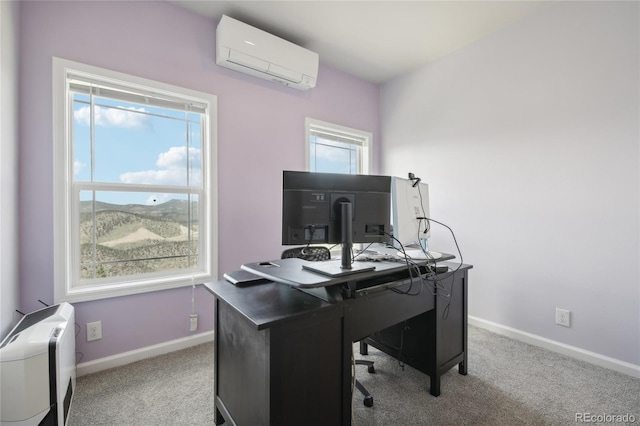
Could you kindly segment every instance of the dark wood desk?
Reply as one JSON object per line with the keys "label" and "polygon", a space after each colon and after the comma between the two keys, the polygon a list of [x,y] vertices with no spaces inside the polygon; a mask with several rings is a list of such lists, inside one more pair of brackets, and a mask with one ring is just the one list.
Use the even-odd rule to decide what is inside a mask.
{"label": "dark wood desk", "polygon": [[354,298],[335,303],[330,303],[283,284],[271,283],[242,288],[223,281],[204,284],[215,297],[215,396],[216,424],[254,425],[351,425],[351,368],[352,342],[365,339],[360,351],[366,351],[366,345],[371,345],[430,375],[430,393],[440,395],[440,376],[458,363],[460,374],[467,373],[467,286],[469,265],[463,265],[457,272],[438,275],[440,295],[434,295],[427,285],[420,286],[415,279],[410,295],[400,293],[409,289],[409,280],[397,281],[398,287],[376,291],[375,287],[358,291]]}

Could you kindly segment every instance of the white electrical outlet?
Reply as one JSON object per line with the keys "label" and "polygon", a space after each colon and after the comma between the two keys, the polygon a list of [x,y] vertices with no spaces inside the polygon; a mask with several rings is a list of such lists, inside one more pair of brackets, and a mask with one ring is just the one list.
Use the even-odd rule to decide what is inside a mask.
{"label": "white electrical outlet", "polygon": [[87,340],[88,342],[96,340],[102,339],[102,330],[101,321],[98,321],[89,323],[86,324],[87,336]]}
{"label": "white electrical outlet", "polygon": [[570,327],[570,311],[564,309],[556,308],[556,324],[561,325],[566,327]]}
{"label": "white electrical outlet", "polygon": [[190,319],[190,331],[192,332],[197,330],[198,315],[194,313],[195,314],[191,314]]}

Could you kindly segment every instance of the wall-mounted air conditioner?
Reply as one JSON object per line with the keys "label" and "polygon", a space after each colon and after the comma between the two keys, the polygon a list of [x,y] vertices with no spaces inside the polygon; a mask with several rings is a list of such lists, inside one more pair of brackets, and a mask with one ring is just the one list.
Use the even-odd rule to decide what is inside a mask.
{"label": "wall-mounted air conditioner", "polygon": [[216,35],[216,64],[254,76],[301,90],[306,90],[316,86],[319,59],[318,54],[261,30],[224,15],[218,25]]}
{"label": "wall-mounted air conditioner", "polygon": [[0,344],[0,426],[22,426],[41,425],[61,426],[66,424],[76,381],[75,330],[75,316],[73,306],[68,303],[63,303],[25,315],[9,334]]}

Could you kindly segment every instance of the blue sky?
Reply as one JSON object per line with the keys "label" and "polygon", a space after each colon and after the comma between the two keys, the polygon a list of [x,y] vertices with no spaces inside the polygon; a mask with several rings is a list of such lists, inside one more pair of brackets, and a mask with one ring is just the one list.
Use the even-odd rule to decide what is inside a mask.
{"label": "blue sky", "polygon": [[356,151],[353,145],[334,141],[312,136],[312,142],[310,148],[310,157],[311,171],[316,171],[334,173],[342,173],[355,174],[357,165],[354,158]]}
{"label": "blue sky", "polygon": [[[187,152],[189,152],[189,162],[192,172],[190,176],[192,186],[201,184],[200,154],[201,150],[199,114],[191,113],[187,116],[185,112],[133,104],[95,97],[95,147],[94,182],[172,185],[187,185]],[[74,175],[76,181],[91,181],[91,136],[89,95],[74,94]],[[186,198],[177,194],[137,193],[120,192],[115,194],[100,193],[97,200],[120,204],[136,203],[141,204],[161,203],[173,198]],[[187,134],[190,134],[189,150],[187,148]]]}
{"label": "blue sky", "polygon": [[[189,152],[189,165],[192,171],[190,185],[195,186],[201,185],[201,130],[199,114],[141,105],[94,96],[95,152],[93,182],[159,185],[187,185],[187,152]],[[89,96],[75,93],[74,98],[74,177],[76,181],[91,182],[91,137]],[[312,144],[311,159],[316,171],[340,173],[356,173],[353,146],[346,144],[317,138],[318,144]],[[184,199],[186,195],[149,192],[140,193],[124,192],[113,193],[99,192],[96,200],[117,204],[159,204],[174,198]],[[82,192],[82,199],[90,199],[91,192]],[[191,139],[187,145],[187,134]]]}

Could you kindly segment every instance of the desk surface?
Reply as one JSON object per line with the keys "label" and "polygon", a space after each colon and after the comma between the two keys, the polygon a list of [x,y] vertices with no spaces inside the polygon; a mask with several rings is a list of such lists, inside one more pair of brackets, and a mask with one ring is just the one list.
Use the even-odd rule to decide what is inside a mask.
{"label": "desk surface", "polygon": [[[259,330],[265,329],[286,321],[293,321],[297,318],[316,313],[325,312],[330,309],[341,309],[339,304],[331,303],[301,291],[292,286],[275,282],[263,283],[248,287],[236,286],[224,280],[204,284],[205,288],[220,299],[238,311]],[[379,270],[361,274],[364,278],[377,275],[386,275]],[[390,272],[401,270],[407,266],[400,263],[390,263],[395,266]],[[451,262],[442,262],[453,270],[461,265]],[[461,269],[469,269],[472,265],[462,265]],[[445,276],[453,272],[449,271],[440,276]],[[313,273],[304,271],[309,274],[318,275]]]}
{"label": "desk surface", "polygon": [[226,281],[219,281],[204,284],[207,289],[235,309],[260,330],[268,328],[286,320],[291,321],[298,317],[312,314],[319,311],[329,309],[336,309],[336,306],[321,299],[304,293],[288,286],[273,282],[261,284],[245,288],[236,286]]}
{"label": "desk surface", "polygon": [[[269,261],[248,263],[242,265],[242,269],[277,282],[301,288],[317,288],[330,286],[356,280],[360,281],[379,276],[383,274],[396,272],[408,268],[405,260],[387,261],[355,261],[354,266],[370,266],[373,270],[336,277],[331,277],[304,269],[304,265],[315,266],[319,264],[334,264],[337,270],[340,264],[340,260],[332,260],[320,262],[311,262],[296,258],[288,258]],[[453,255],[443,253],[437,262],[455,259]],[[413,260],[414,264],[426,265],[428,261],[424,259]]]}

